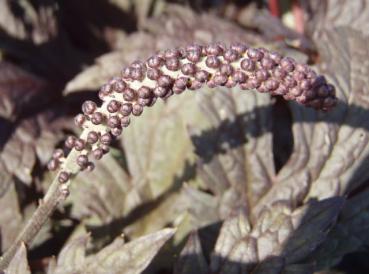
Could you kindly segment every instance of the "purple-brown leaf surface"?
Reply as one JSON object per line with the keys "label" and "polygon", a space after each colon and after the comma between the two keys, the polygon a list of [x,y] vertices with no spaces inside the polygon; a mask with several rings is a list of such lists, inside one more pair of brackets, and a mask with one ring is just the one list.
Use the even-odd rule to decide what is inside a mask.
{"label": "purple-brown leaf surface", "polygon": [[19,112],[25,112],[26,107],[36,109],[36,106],[40,104],[45,96],[45,89],[46,85],[44,81],[39,78],[8,62],[0,61],[0,93],[1,97],[0,104],[0,117],[7,119],[14,120]]}
{"label": "purple-brown leaf surface", "polygon": [[172,229],[165,229],[154,233],[150,234],[127,243],[124,241],[123,237],[118,237],[109,245],[105,247],[96,254],[86,255],[86,249],[89,239],[89,235],[76,236],[69,241],[60,253],[56,261],[53,261],[49,268],[48,274],[96,273],[117,273],[138,274],[142,272],[149,264],[161,248],[173,235],[175,231]]}
{"label": "purple-brown leaf surface", "polygon": [[[335,85],[339,103],[331,112],[319,112],[254,91],[241,92],[238,88],[203,89],[158,102],[139,117],[134,117],[120,139],[114,142],[109,154],[96,164],[94,172],[81,171],[72,181],[69,199],[52,217],[46,236],[42,234],[28,249],[31,269],[38,271],[39,261],[50,261],[47,274],[104,273],[248,274],[311,274],[317,271],[331,271],[348,254],[362,250],[369,244],[368,203],[369,115],[368,6],[365,0],[302,1],[306,20],[306,34],[299,34],[286,28],[278,17],[271,17],[265,8],[234,3],[229,3],[197,12],[185,6],[169,4],[165,1],[146,0],[139,4],[127,0],[62,2],[26,0],[11,6],[11,1],[0,1],[0,59],[0,108],[0,231],[2,252],[12,242],[30,210],[50,182],[53,174],[43,169],[54,146],[60,147],[66,132],[79,130],[70,126],[72,119],[68,116],[80,110],[80,100],[94,100],[96,90],[113,76],[120,75],[122,67],[137,59],[144,60],[159,50],[192,43],[229,42],[236,40],[284,53],[310,65]],[[9,268],[10,273],[29,273],[26,248],[22,245]],[[301,42],[296,49],[287,48],[289,38]],[[205,1],[197,1],[191,5],[205,6]],[[233,19],[243,26],[237,25],[224,17]],[[14,7],[23,12],[16,15]],[[50,89],[50,82],[57,88]]]}
{"label": "purple-brown leaf surface", "polygon": [[280,273],[285,267],[297,263],[308,255],[325,239],[327,230],[335,220],[342,206],[343,202],[343,198],[332,198],[322,201],[309,203],[295,210],[291,210],[289,206],[281,203],[268,210],[263,211],[255,225],[251,227],[247,220],[247,217],[241,212],[237,215],[225,221],[223,225],[212,255],[211,264],[211,270],[215,273],[233,273]]}

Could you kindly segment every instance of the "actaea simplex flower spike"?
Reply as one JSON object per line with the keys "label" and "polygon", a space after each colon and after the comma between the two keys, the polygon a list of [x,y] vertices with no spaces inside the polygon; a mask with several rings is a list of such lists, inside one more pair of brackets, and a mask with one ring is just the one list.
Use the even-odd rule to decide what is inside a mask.
{"label": "actaea simplex flower spike", "polygon": [[[327,111],[336,105],[335,88],[305,64],[301,64],[289,57],[283,57],[279,53],[270,51],[264,48],[253,48],[241,43],[235,43],[227,47],[221,43],[214,43],[204,46],[195,44],[182,48],[171,49],[157,53],[149,58],[146,62],[136,61],[122,70],[121,76],[112,79],[99,90],[99,97],[103,102],[101,106],[91,101],[84,102],[82,106],[82,114],[77,115],[75,119],[76,125],[88,131],[80,139],[70,135],[65,142],[65,147],[80,152],[75,162],[81,170],[91,170],[95,167],[91,159],[100,160],[109,150],[109,146],[113,139],[122,134],[123,129],[130,124],[130,115],[140,116],[145,107],[154,105],[158,98],[166,99],[174,94],[180,94],[187,89],[192,90],[200,89],[204,85],[213,88],[220,86],[231,88],[237,85],[243,90],[250,90],[255,89],[259,92],[282,96],[287,100],[294,100],[300,104],[320,110]],[[50,170],[61,169],[59,173],[59,183],[66,183],[72,174],[63,166],[64,158],[63,150],[58,149],[48,166]]]}

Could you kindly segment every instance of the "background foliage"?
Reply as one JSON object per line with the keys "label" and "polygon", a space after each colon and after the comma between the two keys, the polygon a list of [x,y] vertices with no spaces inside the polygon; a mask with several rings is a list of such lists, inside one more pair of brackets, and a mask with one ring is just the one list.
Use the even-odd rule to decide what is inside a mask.
{"label": "background foliage", "polygon": [[109,154],[100,162],[93,173],[82,172],[73,182],[70,196],[65,205],[57,210],[31,246],[20,248],[8,269],[7,273],[226,273],[365,273],[369,270],[367,261],[369,238],[368,146],[369,68],[368,56],[369,2],[365,0],[292,1],[179,1],[81,0],[77,1],[27,0],[14,1],[0,0],[0,224],[1,252],[5,251],[36,207],[53,176],[45,166],[55,146],[61,146],[66,134],[79,131],[73,125],[73,115],[79,112],[81,103],[87,99],[97,100],[96,90],[111,77],[119,74],[122,66],[137,59],[144,59],[157,50],[178,46],[193,42],[231,41],[235,39],[276,50],[314,66],[336,86],[340,104],[330,113],[321,113],[253,91],[242,93],[235,88],[190,92],[159,103],[133,122]]}

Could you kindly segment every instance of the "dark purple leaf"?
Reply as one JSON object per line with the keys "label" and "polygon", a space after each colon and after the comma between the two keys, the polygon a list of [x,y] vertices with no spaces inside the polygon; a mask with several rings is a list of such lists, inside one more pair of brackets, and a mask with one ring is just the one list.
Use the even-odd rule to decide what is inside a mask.
{"label": "dark purple leaf", "polygon": [[17,114],[25,111],[25,108],[35,108],[35,103],[38,104],[44,100],[45,95],[45,89],[46,85],[44,81],[37,77],[10,63],[2,61],[0,64],[0,93],[1,97],[0,102],[0,117],[8,119],[15,119]]}

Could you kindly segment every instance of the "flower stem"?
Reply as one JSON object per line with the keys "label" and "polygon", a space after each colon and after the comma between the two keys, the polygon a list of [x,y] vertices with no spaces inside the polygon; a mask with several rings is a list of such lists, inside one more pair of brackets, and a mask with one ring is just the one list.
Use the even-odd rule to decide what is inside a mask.
{"label": "flower stem", "polygon": [[[3,255],[0,259],[0,272],[5,270],[14,256],[18,249],[23,242],[27,247],[31,244],[33,240],[52,214],[58,205],[64,201],[69,194],[69,188],[70,180],[66,183],[60,183],[58,179],[59,172],[55,177],[43,199],[39,203],[38,207],[26,225],[21,231],[18,235],[16,239],[13,243]],[[67,157],[66,161],[70,162],[74,162],[78,155],[77,151],[73,150]],[[69,167],[70,170],[73,171],[74,167]]]}

